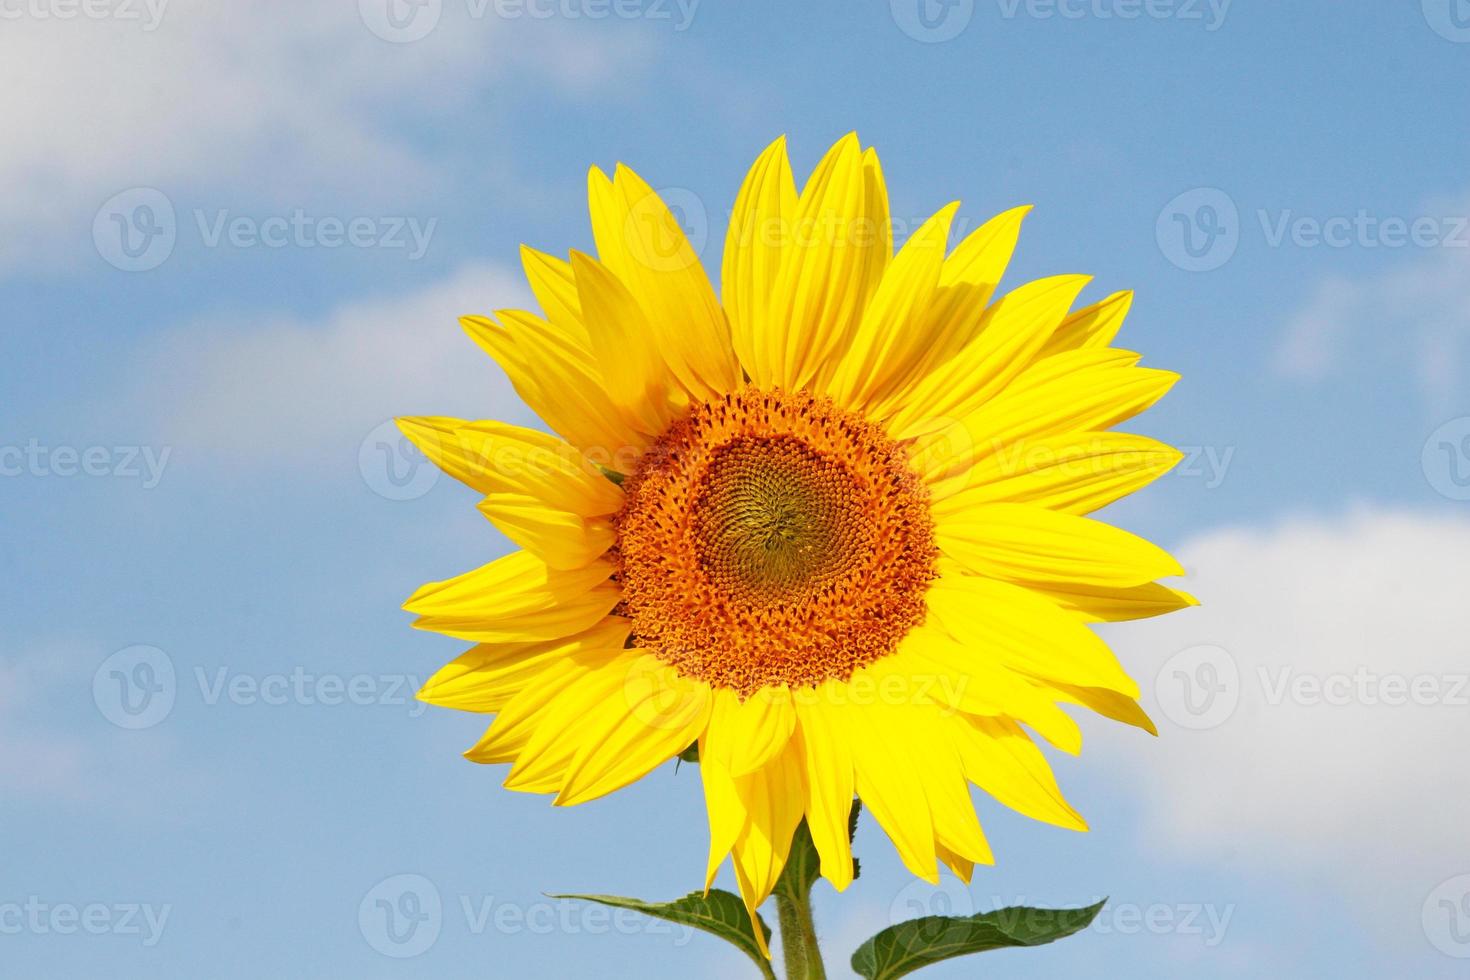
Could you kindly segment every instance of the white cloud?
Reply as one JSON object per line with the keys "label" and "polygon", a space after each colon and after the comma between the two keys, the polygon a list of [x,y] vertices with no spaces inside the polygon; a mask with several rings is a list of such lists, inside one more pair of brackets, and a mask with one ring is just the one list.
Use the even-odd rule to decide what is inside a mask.
{"label": "white cloud", "polygon": [[[88,240],[94,213],[110,196],[134,186],[156,186],[169,195],[230,192],[220,204],[293,206],[322,191],[352,193],[357,201],[394,200],[442,188],[450,162],[415,147],[408,133],[463,125],[467,114],[478,132],[495,125],[495,80],[513,76],[520,91],[535,88],[582,92],[621,77],[640,50],[632,34],[603,32],[594,42],[570,25],[506,21],[492,14],[470,18],[468,5],[445,3],[435,31],[412,43],[392,44],[371,32],[359,11],[391,0],[308,3],[274,0],[245,4],[186,0],[102,0],[108,17],[77,16],[77,5],[50,0],[17,0],[0,8],[0,131],[14,136],[0,143],[0,265],[41,264]],[[69,6],[74,14],[66,20],[55,13]]]}
{"label": "white cloud", "polygon": [[459,316],[528,304],[528,292],[521,278],[491,264],[471,265],[410,295],[346,303],[314,321],[291,318],[262,323],[258,317],[193,325],[165,333],[145,348],[132,375],[141,380],[129,400],[153,433],[187,457],[210,456],[225,464],[244,466],[317,464],[336,468],[356,457],[360,443],[378,426],[400,415],[439,415],[531,421],[499,368],[459,329]]}
{"label": "white cloud", "polygon": [[1178,550],[1203,607],[1159,620],[1117,628],[1112,635],[1139,678],[1163,736],[1155,743],[1125,749],[1153,818],[1151,836],[1186,857],[1272,880],[1292,871],[1350,895],[1376,927],[1424,949],[1420,915],[1425,898],[1440,881],[1470,871],[1470,778],[1463,758],[1470,732],[1470,608],[1464,592],[1470,577],[1470,519],[1362,509],[1336,520],[1288,520],[1270,529],[1224,529],[1190,540]]}
{"label": "white cloud", "polygon": [[[1319,284],[1309,300],[1288,322],[1276,352],[1274,366],[1281,375],[1315,383],[1351,371],[1400,371],[1412,377],[1433,411],[1449,411],[1454,394],[1467,380],[1461,368],[1470,353],[1470,231],[1457,224],[1464,219],[1446,219],[1447,241],[1439,247],[1423,251],[1383,273],[1357,282],[1336,275]],[[1467,202],[1433,210],[1442,215],[1467,215]]]}

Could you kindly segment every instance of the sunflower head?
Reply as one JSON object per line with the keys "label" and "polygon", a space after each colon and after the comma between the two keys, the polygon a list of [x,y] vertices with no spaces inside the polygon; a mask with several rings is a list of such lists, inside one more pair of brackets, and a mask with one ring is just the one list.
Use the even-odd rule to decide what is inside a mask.
{"label": "sunflower head", "polygon": [[712,828],[707,882],[728,856],[751,908],[770,895],[799,821],[807,820],[825,875],[840,889],[853,878],[847,820],[856,794],[865,802],[914,874],[934,881],[941,862],[967,881],[975,863],[993,860],[968,795],[972,783],[1019,812],[1064,827],[1085,830],[1030,736],[1075,754],[1081,733],[1062,705],[1080,706],[1153,732],[1133,681],[1088,624],[1158,615],[1194,601],[1157,581],[1183,571],[1158,547],[1085,515],[1145,485],[1178,462],[1178,452],[1144,437],[1109,431],[1159,400],[1176,378],[1111,345],[1131,301],[1124,292],[1074,311],[1086,277],[1056,275],[994,297],[1027,209],[1004,212],[949,247],[954,203],[924,222],[894,254],[884,179],[875,154],[849,135],[833,146],[798,192],[782,139],[760,155],[739,191],[725,244],[720,298],[667,206],[632,170],[592,171],[588,187],[597,256],[522,251],[540,313],[507,309],[463,322],[552,432],[437,417],[400,420],[406,435],[446,470],[485,495],[480,510],[522,550],[455,578],[423,586],[407,603],[420,625],[476,644],[428,681],[425,701],[497,716],[468,758],[511,765],[506,786],[576,804],[622,787],[695,744]]}

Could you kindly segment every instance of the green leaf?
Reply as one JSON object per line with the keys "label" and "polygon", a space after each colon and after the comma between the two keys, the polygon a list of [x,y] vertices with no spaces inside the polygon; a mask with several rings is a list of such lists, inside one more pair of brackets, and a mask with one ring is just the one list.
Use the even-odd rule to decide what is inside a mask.
{"label": "green leaf", "polygon": [[804,818],[799,824],[794,834],[787,862],[776,884],[775,892],[798,902],[806,902],[811,888],[820,876],[820,858]]}
{"label": "green leaf", "polygon": [[930,916],[904,922],[881,931],[858,948],[851,960],[853,969],[867,980],[895,980],[928,965],[959,956],[1003,948],[1043,945],[1071,935],[1087,927],[1105,904],[1105,900],[1081,909],[1048,909],[1013,907],[966,917]]}
{"label": "green leaf", "polygon": [[[633,910],[657,918],[696,928],[730,942],[753,960],[764,978],[775,980],[771,966],[756,942],[751,919],[742,900],[732,893],[715,888],[706,896],[696,891],[672,902],[654,903],[619,896],[584,894],[553,895],[552,898],[585,900],[613,907]],[[772,932],[757,914],[755,922],[768,942]]]}

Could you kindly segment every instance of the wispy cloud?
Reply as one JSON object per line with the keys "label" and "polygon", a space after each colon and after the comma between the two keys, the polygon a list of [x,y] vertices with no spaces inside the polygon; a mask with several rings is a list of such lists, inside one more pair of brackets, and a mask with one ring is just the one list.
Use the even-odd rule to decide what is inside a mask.
{"label": "wispy cloud", "polygon": [[434,30],[412,43],[392,43],[370,29],[372,2],[212,4],[205,0],[83,4],[104,15],[57,17],[48,3],[17,6],[0,31],[0,88],[11,95],[0,103],[0,130],[20,137],[0,143],[0,267],[43,267],[48,260],[77,255],[98,208],[114,194],[139,185],[198,194],[230,188],[232,202],[290,206],[326,189],[366,200],[442,190],[450,164],[435,158],[421,134],[451,125],[471,103],[482,123],[494,124],[494,81],[513,76],[522,90],[535,85],[551,92],[584,92],[633,74],[645,48],[628,32],[606,33],[594,39],[564,23],[512,21],[494,16],[494,5],[444,5]]}
{"label": "wispy cloud", "polygon": [[263,322],[257,315],[185,325],[150,341],[130,374],[138,380],[122,409],[141,415],[146,428],[183,456],[238,467],[351,466],[365,437],[398,415],[429,414],[530,421],[500,369],[458,328],[458,317],[529,303],[523,280],[494,265],[476,263],[410,294],[351,302],[314,319],[285,316]]}
{"label": "wispy cloud", "polygon": [[[1463,366],[1470,351],[1470,218],[1455,219],[1459,230],[1437,248],[1418,253],[1371,277],[1354,280],[1337,275],[1319,284],[1306,304],[1290,318],[1276,349],[1274,366],[1280,374],[1312,384],[1358,370],[1398,371],[1413,379],[1432,411],[1448,411],[1453,393],[1466,382]],[[1455,207],[1436,209],[1436,213],[1470,216],[1470,198]]]}

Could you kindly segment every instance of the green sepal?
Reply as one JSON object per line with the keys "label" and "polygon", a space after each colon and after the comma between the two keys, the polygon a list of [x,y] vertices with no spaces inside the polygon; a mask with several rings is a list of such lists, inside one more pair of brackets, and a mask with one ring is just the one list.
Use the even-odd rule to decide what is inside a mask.
{"label": "green sepal", "polygon": [[1002,948],[1039,946],[1075,934],[1090,925],[1105,903],[1105,899],[1092,906],[1078,909],[1045,909],[1025,907],[1012,907],[966,917],[932,916],[906,921],[882,930],[858,948],[851,960],[852,969],[867,980],[895,980],[928,965],[955,957]]}

